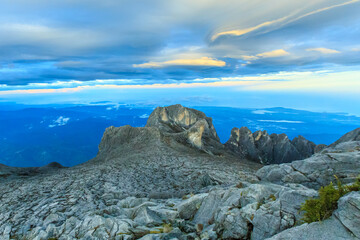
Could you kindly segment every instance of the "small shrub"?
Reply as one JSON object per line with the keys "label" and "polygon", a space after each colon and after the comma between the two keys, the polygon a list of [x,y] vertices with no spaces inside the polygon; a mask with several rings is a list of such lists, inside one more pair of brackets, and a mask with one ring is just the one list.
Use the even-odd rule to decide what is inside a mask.
{"label": "small shrub", "polygon": [[335,176],[337,180],[337,184],[336,188],[332,182],[327,186],[320,188],[319,193],[319,198],[306,200],[304,204],[303,203],[300,210],[305,212],[302,220],[307,223],[325,220],[331,216],[334,210],[336,210],[338,206],[337,204],[339,199],[346,194],[352,191],[360,191],[360,178],[357,179],[355,183],[351,184],[352,185],[343,186],[339,179]]}
{"label": "small shrub", "polygon": [[257,211],[265,202],[265,200],[263,197],[262,199],[258,201],[256,208]]}
{"label": "small shrub", "polygon": [[276,201],[276,198],[274,194],[270,194],[269,199],[273,201]]}

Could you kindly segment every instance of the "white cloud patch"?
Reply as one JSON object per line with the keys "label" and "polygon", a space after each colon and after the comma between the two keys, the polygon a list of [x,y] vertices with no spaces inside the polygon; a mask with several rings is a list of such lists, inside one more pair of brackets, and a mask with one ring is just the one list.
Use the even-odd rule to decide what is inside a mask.
{"label": "white cloud patch", "polygon": [[257,120],[260,122],[265,122],[280,123],[296,123],[294,124],[304,123],[303,121],[299,121],[283,120]]}
{"label": "white cloud patch", "polygon": [[63,126],[67,124],[70,119],[71,118],[61,116],[59,117],[55,120],[52,121],[54,122],[47,127],[51,128],[61,126]]}
{"label": "white cloud patch", "polygon": [[138,117],[140,118],[149,118],[149,115],[148,114],[144,114],[140,116]]}
{"label": "white cloud patch", "polygon": [[333,49],[325,48],[319,47],[321,48],[309,48],[305,50],[307,51],[318,52],[324,54],[332,54],[341,53],[338,51]]}
{"label": "white cloud patch", "polygon": [[261,114],[259,115],[270,114],[275,113],[277,112],[267,110],[259,109],[260,110],[255,110],[251,112],[254,114]]}

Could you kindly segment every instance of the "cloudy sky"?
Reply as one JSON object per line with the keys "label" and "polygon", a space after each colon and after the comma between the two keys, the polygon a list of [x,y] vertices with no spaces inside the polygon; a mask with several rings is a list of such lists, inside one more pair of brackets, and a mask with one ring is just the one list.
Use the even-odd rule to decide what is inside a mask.
{"label": "cloudy sky", "polygon": [[278,0],[137,0],[75,0],[0,0],[0,101],[30,101],[38,103],[53,101],[78,101],[89,102],[94,100],[155,102],[162,105],[172,101],[191,101],[198,103],[244,107],[255,101],[258,107],[275,106],[306,108],[316,101],[314,108],[335,111],[345,110],[360,115],[360,110],[355,110],[354,102],[360,102],[360,0],[308,0],[300,1]]}

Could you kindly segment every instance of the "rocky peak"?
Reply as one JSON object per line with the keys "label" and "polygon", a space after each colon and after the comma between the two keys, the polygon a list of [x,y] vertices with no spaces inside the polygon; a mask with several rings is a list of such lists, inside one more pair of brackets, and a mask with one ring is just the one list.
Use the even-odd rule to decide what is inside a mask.
{"label": "rocky peak", "polygon": [[266,164],[289,162],[306,158],[314,154],[315,144],[307,140],[303,137],[299,136],[291,141],[286,134],[274,134],[269,135],[267,131],[263,131],[259,130],[253,133],[246,127],[239,128],[233,128],[230,138],[225,146],[231,151],[242,158],[250,159],[254,161]]}
{"label": "rocky peak", "polygon": [[166,107],[157,107],[150,116],[145,127],[151,127],[159,129],[161,133],[167,136],[171,136],[178,142],[185,144],[212,154],[220,154],[224,147],[222,145],[214,127],[211,118],[206,116],[203,112],[193,109],[184,107],[179,104]]}
{"label": "rocky peak", "polygon": [[349,132],[344,135],[338,140],[329,146],[330,147],[334,147],[339,144],[341,143],[353,141],[360,141],[360,128],[358,128],[351,131]]}
{"label": "rocky peak", "polygon": [[179,104],[175,104],[177,105],[173,105],[166,107],[157,107],[152,113],[149,117],[147,122],[146,127],[157,127],[163,131],[171,133],[175,133],[182,132],[189,129],[193,126],[200,121],[205,120],[207,124],[209,129],[209,133],[211,134],[214,139],[219,140],[218,136],[214,127],[212,123],[212,118],[206,116],[203,112],[193,109],[185,107]]}
{"label": "rocky peak", "polygon": [[300,153],[301,153],[304,158],[308,158],[309,157],[313,154],[315,153],[316,144],[310,141],[303,137],[304,136],[299,135],[299,136],[294,138],[291,142],[295,147],[298,151]]}

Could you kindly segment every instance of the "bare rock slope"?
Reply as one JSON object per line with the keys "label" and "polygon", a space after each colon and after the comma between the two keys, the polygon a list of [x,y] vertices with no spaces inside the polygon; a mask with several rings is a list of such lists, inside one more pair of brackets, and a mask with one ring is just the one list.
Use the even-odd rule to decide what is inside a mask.
{"label": "bare rock slope", "polygon": [[331,218],[322,223],[302,224],[301,219],[303,213],[299,211],[302,203],[308,198],[317,196],[316,188],[333,180],[332,174],[336,174],[347,182],[351,182],[360,171],[360,141],[345,141],[325,149],[308,159],[260,168],[259,164],[241,159],[221,145],[210,118],[195,110],[176,105],[164,108],[157,108],[150,117],[146,127],[140,128],[125,126],[117,128],[111,127],[106,130],[99,146],[99,153],[95,158],[83,164],[68,169],[54,163],[42,168],[16,168],[0,165],[0,239],[64,239],[144,239],[250,239],[254,240],[269,239],[359,239],[360,193],[355,191],[340,199],[338,208]]}

